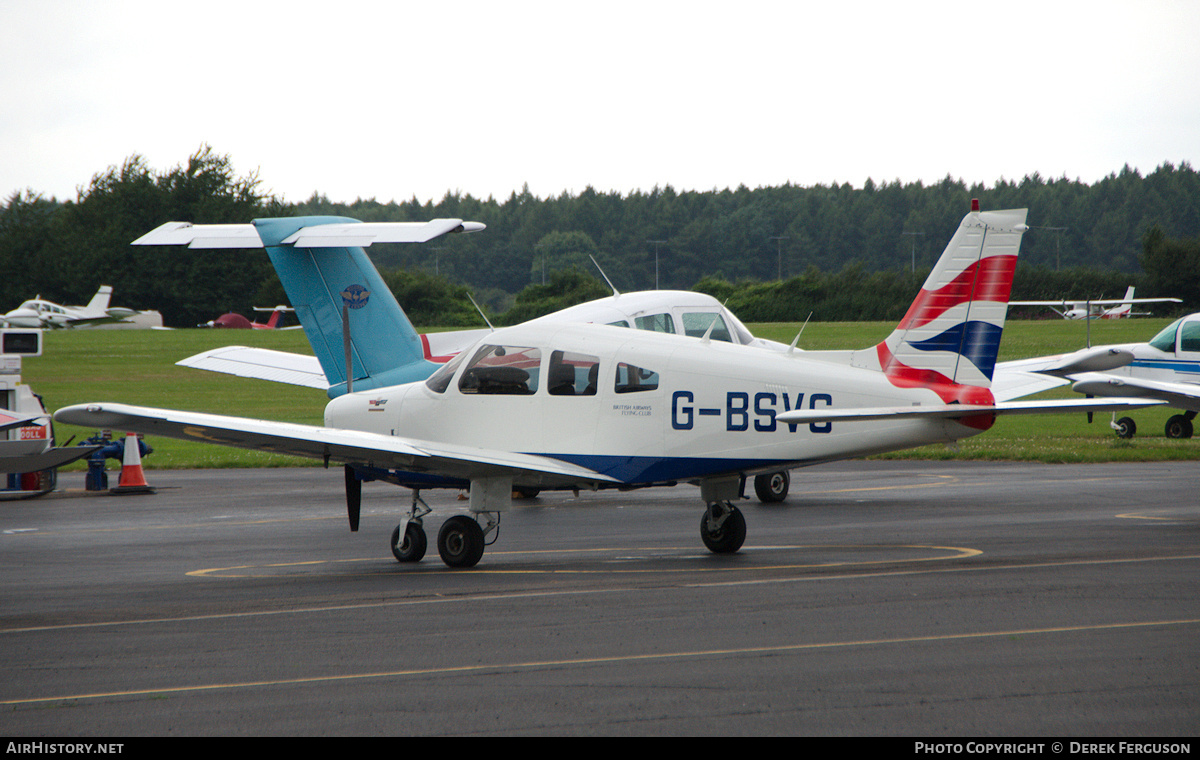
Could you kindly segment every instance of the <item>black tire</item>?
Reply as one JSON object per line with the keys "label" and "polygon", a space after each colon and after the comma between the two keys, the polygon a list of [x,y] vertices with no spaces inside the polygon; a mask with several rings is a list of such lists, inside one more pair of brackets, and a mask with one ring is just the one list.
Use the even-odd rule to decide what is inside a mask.
{"label": "black tire", "polygon": [[1165,427],[1165,433],[1168,438],[1175,439],[1184,439],[1191,438],[1193,434],[1193,423],[1183,415],[1174,415],[1167,420]]}
{"label": "black tire", "polygon": [[536,498],[540,493],[541,489],[538,488],[517,486],[513,490],[513,495],[515,498],[528,499]]}
{"label": "black tire", "polygon": [[730,506],[731,511],[717,531],[710,531],[708,527],[708,514],[707,509],[701,520],[701,535],[704,545],[712,552],[718,554],[726,554],[738,552],[744,542],[746,535],[746,523],[743,515],[736,507]]}
{"label": "black tire", "polygon": [[764,503],[775,503],[782,502],[787,496],[790,486],[790,473],[787,470],[756,476],[754,480],[754,489],[759,500]]}
{"label": "black tire", "polygon": [[481,558],[484,550],[484,537],[482,529],[475,519],[462,515],[457,515],[447,519],[438,532],[438,552],[446,566],[458,568],[467,568],[475,566]]}
{"label": "black tire", "polygon": [[1117,421],[1117,426],[1116,433],[1119,438],[1125,439],[1129,439],[1133,438],[1136,432],[1136,424],[1132,418],[1124,417]]}
{"label": "black tire", "polygon": [[393,555],[400,562],[419,562],[427,552],[427,536],[422,526],[415,522],[409,522],[406,529],[405,540],[401,543],[399,533],[399,524],[393,531],[390,543]]}

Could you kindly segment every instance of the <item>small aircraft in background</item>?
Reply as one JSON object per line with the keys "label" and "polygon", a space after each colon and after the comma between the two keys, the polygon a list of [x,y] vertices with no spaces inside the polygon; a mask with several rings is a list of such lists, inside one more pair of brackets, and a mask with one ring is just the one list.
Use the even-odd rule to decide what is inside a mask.
{"label": "small aircraft in background", "polygon": [[252,307],[257,312],[271,312],[271,316],[265,324],[252,321],[240,314],[232,312],[224,314],[217,318],[197,326],[224,329],[245,329],[268,330],[280,329],[287,330],[301,329],[299,325],[284,327],[280,326],[284,314],[293,311],[291,307],[284,305],[278,305],[272,309],[268,307]]}
{"label": "small aircraft in background", "polygon": [[[1015,394],[1014,398],[1051,387],[1072,383],[1073,390],[1089,396],[1155,399],[1184,412],[1170,417],[1164,426],[1167,438],[1190,438],[1193,434],[1193,421],[1200,410],[1200,312],[1177,319],[1147,342],[1090,347],[1068,354],[1004,362],[997,365],[997,381],[1016,385],[1016,378],[1025,377],[1030,383],[1025,393]],[[1129,417],[1114,419],[1110,425],[1120,438],[1132,438],[1136,432],[1136,423]],[[1044,381],[1039,386],[1034,378]]]}
{"label": "small aircraft in background", "polygon": [[468,514],[447,518],[437,536],[438,555],[450,567],[473,567],[498,536],[500,516],[511,507],[513,489],[624,489],[694,482],[706,507],[700,519],[701,540],[712,553],[736,553],[746,539],[746,521],[732,501],[741,497],[748,476],[969,437],[989,430],[998,415],[1129,409],[1161,402],[1120,399],[997,402],[989,391],[1027,211],[980,212],[975,201],[904,318],[884,342],[858,351],[770,351],[713,339],[715,319],[701,337],[589,324],[533,321],[491,332],[444,364],[426,360],[418,335],[360,246],[376,242],[422,242],[443,233],[484,228],[455,219],[418,224],[366,224],[330,217],[260,219],[249,225],[198,226],[170,222],[140,238],[136,244],[202,247],[265,247],[330,383],[323,427],[109,403],[85,403],[57,410],[61,422],[294,454],[343,463],[350,528],[358,529],[362,480],[379,480],[412,489],[412,504],[392,533],[391,552],[399,562],[419,561],[428,547],[422,519],[431,511],[420,498],[421,488],[469,488]]}
{"label": "small aircraft in background", "polygon": [[1050,308],[1064,318],[1069,320],[1090,319],[1116,319],[1134,316],[1145,316],[1149,313],[1133,313],[1132,308],[1134,303],[1182,303],[1179,298],[1134,298],[1135,286],[1129,286],[1123,299],[1103,299],[1079,301],[1011,301],[1009,306],[1041,306]]}
{"label": "small aircraft in background", "polygon": [[65,328],[126,321],[140,313],[136,310],[120,307],[109,307],[113,287],[103,284],[86,306],[63,306],[39,297],[24,302],[18,307],[0,317],[0,322],[3,326],[21,328]]}

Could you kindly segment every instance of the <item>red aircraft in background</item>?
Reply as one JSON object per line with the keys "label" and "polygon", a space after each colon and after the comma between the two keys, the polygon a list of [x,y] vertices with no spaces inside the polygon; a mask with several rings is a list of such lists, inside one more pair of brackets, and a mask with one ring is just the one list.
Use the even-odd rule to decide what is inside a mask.
{"label": "red aircraft in background", "polygon": [[299,325],[285,328],[280,326],[284,313],[294,311],[291,307],[280,305],[273,308],[259,307],[254,307],[254,311],[263,312],[271,311],[271,315],[266,323],[254,322],[239,314],[231,312],[198,326],[205,327],[233,329],[259,329],[263,330],[282,329],[297,329]]}

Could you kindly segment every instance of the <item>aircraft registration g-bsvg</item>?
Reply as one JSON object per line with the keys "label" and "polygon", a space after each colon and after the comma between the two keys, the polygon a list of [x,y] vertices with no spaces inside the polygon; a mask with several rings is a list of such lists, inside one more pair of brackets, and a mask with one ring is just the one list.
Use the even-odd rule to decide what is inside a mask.
{"label": "aircraft registration g-bsvg", "polygon": [[197,226],[170,222],[136,242],[201,247],[266,247],[330,384],[324,427],[107,403],[89,403],[59,409],[54,418],[64,422],[290,453],[344,463],[350,529],[357,530],[362,480],[376,479],[411,488],[413,501],[392,534],[392,552],[399,561],[420,561],[427,548],[421,488],[470,488],[468,513],[447,518],[436,537],[439,555],[451,567],[473,567],[496,536],[501,514],[511,506],[512,489],[625,489],[687,482],[698,484],[705,507],[699,526],[703,543],[714,553],[737,552],[746,537],[746,521],[733,502],[742,495],[746,476],[975,436],[991,427],[998,414],[1127,409],[1157,403],[1124,399],[996,402],[990,388],[1026,215],[1025,209],[982,213],[974,202],[913,304],[892,334],[877,346],[851,351],[775,351],[698,337],[624,329],[608,325],[534,321],[490,332],[446,364],[427,361],[418,336],[360,246],[376,241],[422,241],[447,232],[480,230],[483,226],[450,219],[420,224],[367,224],[327,217],[261,219],[246,225]]}

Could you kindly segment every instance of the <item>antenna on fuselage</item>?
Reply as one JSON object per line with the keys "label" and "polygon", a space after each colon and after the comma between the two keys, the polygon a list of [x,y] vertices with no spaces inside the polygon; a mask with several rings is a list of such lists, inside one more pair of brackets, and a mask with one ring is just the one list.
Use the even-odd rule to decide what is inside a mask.
{"label": "antenna on fuselage", "polygon": [[467,294],[469,299],[475,307],[485,322],[492,331],[496,330],[481,308],[474,299],[469,292]]}
{"label": "antenna on fuselage", "polygon": [[812,315],[811,311],[801,328],[789,346],[788,353],[791,354],[796,347],[800,338]]}
{"label": "antenna on fuselage", "polygon": [[619,296],[620,294],[599,264],[593,256],[589,253],[589,257],[613,292],[613,296]]}

